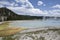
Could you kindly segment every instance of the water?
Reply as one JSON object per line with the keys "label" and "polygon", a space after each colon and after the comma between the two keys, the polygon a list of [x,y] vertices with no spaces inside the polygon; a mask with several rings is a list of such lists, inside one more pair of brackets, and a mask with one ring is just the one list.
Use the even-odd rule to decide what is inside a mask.
{"label": "water", "polygon": [[28,28],[32,28],[45,27],[59,27],[60,25],[60,20],[22,20],[18,21],[12,21],[10,24],[10,26],[17,27],[21,27]]}
{"label": "water", "polygon": [[[59,40],[60,39],[60,29],[59,30],[53,29],[53,30],[43,29],[38,27],[59,27],[60,26],[60,20],[20,20],[20,21],[12,21],[10,22],[10,25],[9,25],[10,27],[25,27],[25,28],[32,28],[32,29],[29,29],[19,32],[16,34],[11,36],[7,36],[7,37],[0,37],[0,40]],[[37,29],[33,29],[33,28],[39,28],[38,30]],[[41,31],[41,29],[44,31]],[[34,30],[34,31],[33,30]],[[40,31],[39,30],[40,30]]]}

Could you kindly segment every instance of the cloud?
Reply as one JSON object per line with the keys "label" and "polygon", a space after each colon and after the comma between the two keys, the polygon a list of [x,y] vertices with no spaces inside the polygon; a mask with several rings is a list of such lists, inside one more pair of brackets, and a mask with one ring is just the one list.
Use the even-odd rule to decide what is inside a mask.
{"label": "cloud", "polygon": [[15,3],[11,3],[7,1],[0,1],[0,4],[6,6],[6,7],[9,6],[14,6]]}
{"label": "cloud", "polygon": [[15,0],[16,2],[20,2],[24,4],[26,1],[29,1],[27,0]]}
{"label": "cloud", "polygon": [[42,2],[42,1],[38,1],[37,5],[40,6],[42,5],[45,6],[47,5]]}
{"label": "cloud", "polygon": [[60,14],[60,10],[56,9],[58,10],[50,10],[50,13],[55,14]]}
{"label": "cloud", "polygon": [[52,7],[53,8],[59,8],[60,10],[60,5],[58,4]]}
{"label": "cloud", "polygon": [[22,7],[7,7],[16,13],[24,15],[35,15],[36,17],[36,14],[40,15],[41,13],[41,15],[45,14],[46,16],[47,12],[45,11],[43,11],[39,9],[31,8],[30,9]]}
{"label": "cloud", "polygon": [[[5,5],[10,5],[6,8],[8,8],[19,14],[21,13],[24,14],[43,14],[43,11],[39,9],[34,8],[34,6],[27,0],[15,0],[16,2],[17,3],[14,2],[10,3],[9,1],[2,1],[2,3],[0,1],[0,3]],[[20,5],[18,3],[21,3],[21,6],[17,6]],[[3,2],[4,2],[5,3],[3,3]],[[18,7],[15,7],[16,6]]]}
{"label": "cloud", "polygon": [[0,4],[7,5],[11,4],[10,3],[6,1],[0,1]]}
{"label": "cloud", "polygon": [[[52,16],[56,15],[54,16],[58,15],[56,16],[60,15],[60,10],[47,10],[49,11],[46,10],[42,11],[41,9],[35,8],[34,7],[32,4],[32,3],[29,2],[29,0],[15,0],[16,2],[13,1],[11,4],[9,1],[0,1],[0,7],[4,6],[5,4],[7,8],[13,11],[18,14],[25,15],[33,15],[37,16],[35,15],[40,16],[42,15],[47,16]],[[42,5],[44,3],[41,1],[40,0],[41,4],[39,2],[39,5]],[[44,6],[46,6],[45,4]],[[4,2],[4,3],[3,4],[3,2]],[[19,5],[20,5],[20,6],[19,7]]]}
{"label": "cloud", "polygon": [[[45,11],[44,12],[41,10],[40,9],[34,8],[34,6],[28,0],[16,0],[16,2],[18,2],[19,3],[20,2],[20,3],[22,3],[20,7],[6,7],[14,11],[15,12],[19,14],[35,15],[35,14],[38,14],[39,15],[39,14],[47,14],[47,13],[45,13]],[[19,1],[19,2],[18,1]]]}
{"label": "cloud", "polygon": [[17,2],[19,2],[19,0],[14,0]]}
{"label": "cloud", "polygon": [[59,16],[60,18],[60,10],[58,9],[53,10],[55,9],[51,10],[46,11],[48,12],[48,15],[53,16]]}
{"label": "cloud", "polygon": [[21,7],[30,8],[34,8],[32,4],[27,0],[15,0],[17,4],[18,3],[19,3],[18,6],[20,4]]}
{"label": "cloud", "polygon": [[36,5],[40,5],[39,6],[43,4],[43,2],[42,1],[38,1],[38,4]]}
{"label": "cloud", "polygon": [[20,5],[17,4],[14,5],[15,7]]}

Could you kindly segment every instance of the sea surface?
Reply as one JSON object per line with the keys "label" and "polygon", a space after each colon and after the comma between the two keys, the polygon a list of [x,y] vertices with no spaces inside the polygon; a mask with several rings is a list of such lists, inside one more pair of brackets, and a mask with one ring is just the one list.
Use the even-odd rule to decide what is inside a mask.
{"label": "sea surface", "polygon": [[59,27],[60,25],[60,20],[52,20],[48,19],[50,20],[24,20],[12,21],[10,24],[10,26],[15,27],[20,27],[29,28],[33,28],[46,27]]}

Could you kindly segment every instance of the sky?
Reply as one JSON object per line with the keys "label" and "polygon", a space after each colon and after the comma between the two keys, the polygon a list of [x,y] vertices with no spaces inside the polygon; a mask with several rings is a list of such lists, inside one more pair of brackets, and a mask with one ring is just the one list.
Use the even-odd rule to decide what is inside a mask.
{"label": "sky", "polygon": [[0,8],[3,7],[5,7],[11,10],[17,14],[21,15],[25,15],[38,16],[60,16],[60,0],[0,0]]}

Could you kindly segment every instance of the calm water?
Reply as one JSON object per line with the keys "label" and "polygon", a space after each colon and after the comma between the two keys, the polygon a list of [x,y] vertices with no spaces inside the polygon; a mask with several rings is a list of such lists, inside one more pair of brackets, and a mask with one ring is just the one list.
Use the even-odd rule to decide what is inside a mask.
{"label": "calm water", "polygon": [[[10,25],[11,27],[26,27],[26,28],[50,27],[53,26],[53,27],[59,27],[60,26],[60,20],[20,20],[20,21],[11,21]],[[13,36],[8,36],[8,37],[0,37],[0,40],[15,40],[16,39],[16,40],[40,40],[40,38],[41,36],[40,35],[42,35],[43,38],[46,37],[49,40],[51,38],[51,39],[54,39],[54,37],[56,36],[57,40],[60,39],[59,37],[60,37],[59,34],[57,34],[55,31],[52,30],[51,32],[50,31],[47,32],[49,35],[46,35],[46,33],[44,34],[44,30],[43,33],[41,34],[41,31],[40,32],[37,32],[37,35],[36,34],[35,32],[33,33],[22,34],[19,32],[20,34],[17,33],[16,35],[13,35]],[[25,31],[25,32],[28,32],[30,29]],[[53,35],[53,36],[50,36],[50,35]],[[34,39],[37,38],[37,39]],[[37,36],[35,37],[35,36]],[[34,30],[34,29],[33,29]],[[60,31],[60,30],[59,30]],[[23,32],[24,32],[24,31]],[[45,31],[46,32],[46,31]],[[58,31],[57,31],[58,32]],[[50,34],[49,33],[50,33]],[[30,35],[29,35],[30,34]],[[57,36],[56,35],[57,35]],[[48,36],[48,37],[47,37]],[[38,37],[39,37],[39,38]],[[43,39],[42,40],[43,40]]]}
{"label": "calm water", "polygon": [[12,21],[10,24],[10,26],[16,27],[20,27],[31,28],[44,27],[48,27],[52,26],[55,27],[59,27],[60,25],[60,20],[22,20],[18,21]]}

